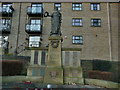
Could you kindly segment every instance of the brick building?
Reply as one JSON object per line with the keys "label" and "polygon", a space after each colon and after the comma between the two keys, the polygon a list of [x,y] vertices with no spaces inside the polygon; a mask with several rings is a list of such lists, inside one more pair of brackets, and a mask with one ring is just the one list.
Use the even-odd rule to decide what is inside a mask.
{"label": "brick building", "polygon": [[1,12],[0,21],[0,30],[2,33],[0,37],[0,44],[1,42],[0,48],[4,44],[2,40],[4,39],[9,42],[9,47],[8,45],[9,53],[14,54],[17,52],[18,55],[23,55],[30,56],[30,51],[24,50],[25,47],[37,47],[35,48],[43,47],[47,47],[48,43],[49,43],[48,38],[50,34],[51,28],[51,18],[49,17],[44,17],[44,13],[47,11],[50,15],[53,12],[55,7],[59,7],[58,8],[62,15],[62,19],[61,30],[63,39],[62,46],[64,48],[81,48],[82,50],[80,55],[82,60],[91,60],[95,59],[106,60],[117,61],[118,59],[118,43],[119,37],[118,39],[119,33],[118,34],[119,27],[119,23],[118,23],[120,16],[119,17],[120,5],[119,0],[90,0],[92,1],[86,0],[63,0],[59,1],[55,0],[18,0],[20,1],[14,0],[1,0],[0,5],[0,14]]}

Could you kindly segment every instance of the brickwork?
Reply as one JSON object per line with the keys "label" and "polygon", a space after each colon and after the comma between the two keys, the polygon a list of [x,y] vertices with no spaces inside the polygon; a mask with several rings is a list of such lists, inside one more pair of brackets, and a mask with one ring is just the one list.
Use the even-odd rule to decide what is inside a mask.
{"label": "brickwork", "polygon": [[[72,3],[68,2],[64,3],[61,3],[61,11],[60,11],[62,14],[62,21],[61,30],[63,39],[62,46],[64,48],[82,48],[81,55],[81,59],[91,60],[93,59],[110,60],[114,60],[114,61],[118,60],[118,11],[119,3],[108,3],[104,2],[100,3],[100,11],[91,11],[90,8],[90,4],[92,3],[86,2],[87,3],[83,2],[82,5],[82,11],[73,11],[72,8]],[[27,24],[28,20],[27,10],[27,6],[31,6],[31,3],[27,3],[23,2],[21,3],[17,2],[12,4],[15,11],[14,10],[13,15],[11,18],[12,23],[11,32],[9,35],[9,52],[13,54],[17,46],[21,45],[23,43],[28,41],[26,39],[32,34],[27,34],[25,31],[25,25]],[[40,34],[38,35],[42,37],[41,38],[40,42],[42,43],[40,47],[44,47],[49,43],[48,38],[50,34],[51,24],[51,18],[49,17],[43,17],[43,23],[42,34]],[[47,11],[48,11],[51,15],[54,10],[54,3],[51,2],[51,3],[46,2],[46,3],[43,2],[42,4],[44,12]],[[72,36],[74,35],[79,35],[83,36],[83,44],[81,45],[77,44],[72,44]],[[83,26],[79,27],[72,26],[72,18],[82,18]],[[101,27],[91,27],[91,18],[100,18],[101,20]]]}

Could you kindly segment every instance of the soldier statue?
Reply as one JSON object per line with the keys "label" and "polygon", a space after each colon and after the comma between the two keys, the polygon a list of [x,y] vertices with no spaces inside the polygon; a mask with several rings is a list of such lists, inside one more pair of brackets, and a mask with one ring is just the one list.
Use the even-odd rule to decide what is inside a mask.
{"label": "soldier statue", "polygon": [[52,15],[49,15],[48,11],[47,13],[46,11],[44,15],[45,17],[50,16],[51,18],[51,29],[50,36],[54,35],[58,35],[61,36],[61,31],[60,31],[62,16],[61,18],[61,14],[58,10],[58,8],[55,8],[54,13],[53,11]]}

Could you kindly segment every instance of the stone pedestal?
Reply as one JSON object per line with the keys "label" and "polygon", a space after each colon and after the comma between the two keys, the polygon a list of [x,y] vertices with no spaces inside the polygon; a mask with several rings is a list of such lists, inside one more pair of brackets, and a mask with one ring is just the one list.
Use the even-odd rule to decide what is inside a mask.
{"label": "stone pedestal", "polygon": [[44,79],[44,83],[51,84],[63,84],[63,69],[60,67],[48,67],[50,66],[46,67],[45,72]]}
{"label": "stone pedestal", "polygon": [[63,39],[59,36],[50,36],[49,39],[49,44],[48,53],[48,57],[47,66],[58,66],[56,67],[61,66],[61,39]]}
{"label": "stone pedestal", "polygon": [[[42,47],[40,48],[31,48],[31,59],[30,64],[27,70],[27,76],[30,77],[34,78],[34,80],[42,82],[46,84],[61,84],[65,83],[67,84],[69,83],[84,84],[84,80],[82,74],[82,70],[80,61],[81,49],[77,48],[63,48],[61,49],[62,44],[61,46],[62,37],[60,36],[50,36],[49,39],[49,47],[47,48]],[[40,80],[36,80],[39,78],[41,78]],[[31,79],[31,80],[29,79],[31,81],[33,80]]]}
{"label": "stone pedestal", "polygon": [[80,67],[64,67],[64,83],[68,84],[69,83],[74,83],[83,85],[84,84],[84,80],[82,74],[82,68]]}
{"label": "stone pedestal", "polygon": [[63,68],[61,66],[61,42],[62,38],[59,36],[50,36],[49,39],[49,44],[48,55],[48,59],[46,63],[47,66],[45,70],[44,81],[44,83],[55,84],[63,84]]}

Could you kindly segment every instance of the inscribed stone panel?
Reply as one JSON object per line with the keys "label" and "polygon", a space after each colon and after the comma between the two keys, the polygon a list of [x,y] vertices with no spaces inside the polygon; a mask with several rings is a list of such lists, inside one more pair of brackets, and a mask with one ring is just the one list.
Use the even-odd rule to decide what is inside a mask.
{"label": "inscribed stone panel", "polygon": [[73,66],[77,66],[77,52],[73,52]]}
{"label": "inscribed stone panel", "polygon": [[45,65],[45,58],[46,54],[43,50],[42,52],[41,59],[41,65]]}
{"label": "inscribed stone panel", "polygon": [[33,68],[32,72],[32,76],[36,76],[37,74],[37,68]]}
{"label": "inscribed stone panel", "polygon": [[44,69],[40,69],[40,76],[44,76]]}
{"label": "inscribed stone panel", "polygon": [[34,64],[38,64],[38,51],[35,51],[34,54]]}
{"label": "inscribed stone panel", "polygon": [[65,66],[69,66],[69,52],[65,52]]}
{"label": "inscribed stone panel", "polygon": [[72,75],[74,77],[78,77],[78,70],[73,70]]}

